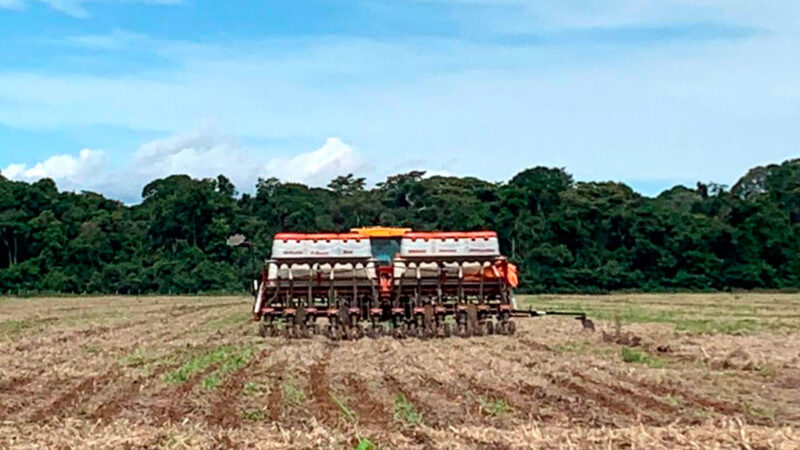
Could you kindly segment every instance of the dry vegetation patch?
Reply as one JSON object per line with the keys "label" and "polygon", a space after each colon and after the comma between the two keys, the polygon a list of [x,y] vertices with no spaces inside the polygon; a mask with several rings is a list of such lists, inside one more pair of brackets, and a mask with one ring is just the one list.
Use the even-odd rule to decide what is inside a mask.
{"label": "dry vegetation patch", "polygon": [[768,294],[537,297],[522,298],[540,309],[585,309],[597,320],[597,333],[584,332],[576,321],[565,318],[520,319],[517,336],[439,339],[430,341],[381,339],[334,343],[321,338],[296,341],[259,338],[247,314],[247,297],[122,297],[2,299],[0,350],[0,448],[247,448],[369,448],[615,448],[629,446],[644,448],[704,447],[799,448],[800,408],[800,296]]}

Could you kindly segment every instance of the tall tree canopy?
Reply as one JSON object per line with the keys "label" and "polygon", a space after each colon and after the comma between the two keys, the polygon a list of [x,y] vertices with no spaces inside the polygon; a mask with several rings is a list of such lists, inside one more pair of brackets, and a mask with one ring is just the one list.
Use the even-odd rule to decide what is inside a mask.
{"label": "tall tree canopy", "polygon": [[[406,226],[421,230],[496,230],[504,253],[520,267],[523,290],[541,292],[595,292],[626,289],[643,290],[800,289],[800,159],[752,169],[730,189],[720,185],[698,183],[694,188],[677,186],[650,199],[617,182],[577,182],[563,169],[539,167],[526,169],[504,183],[493,183],[470,177],[425,176],[420,170],[391,176],[370,190],[364,179],[348,174],[334,178],[325,189],[271,179],[259,179],[254,194],[239,195],[228,178],[198,179],[177,175],[152,181],[143,188],[141,204],[129,206],[90,192],[59,192],[54,182],[47,179],[28,184],[0,177],[0,293],[57,291],[61,292],[180,293],[244,290],[269,252],[274,233],[281,231],[314,232],[347,230],[352,227],[375,225]],[[250,247],[232,248],[226,245],[227,237],[236,234],[247,236]]]}

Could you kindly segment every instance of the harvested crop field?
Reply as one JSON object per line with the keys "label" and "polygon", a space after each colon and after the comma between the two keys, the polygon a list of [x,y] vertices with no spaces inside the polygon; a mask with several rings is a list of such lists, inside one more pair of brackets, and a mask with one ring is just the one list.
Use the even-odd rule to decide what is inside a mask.
{"label": "harvested crop field", "polygon": [[0,299],[0,448],[343,448],[551,448],[800,448],[800,294],[685,294],[677,295],[549,296],[524,298],[538,309],[587,310],[595,320],[596,333],[585,332],[573,318],[517,319],[518,335],[428,340],[365,339],[354,342],[332,342],[320,337],[308,340],[261,339],[250,317],[248,297],[115,297]]}

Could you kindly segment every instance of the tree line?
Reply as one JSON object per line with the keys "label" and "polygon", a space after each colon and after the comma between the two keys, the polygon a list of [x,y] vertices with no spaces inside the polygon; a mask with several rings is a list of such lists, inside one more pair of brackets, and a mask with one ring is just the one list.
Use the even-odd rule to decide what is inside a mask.
{"label": "tree line", "polygon": [[[419,230],[497,230],[503,252],[520,267],[521,288],[528,292],[574,292],[759,289],[800,289],[800,159],[752,169],[732,187],[699,183],[694,187],[675,186],[655,197],[642,196],[620,182],[577,182],[564,169],[540,167],[524,170],[506,182],[494,183],[471,177],[426,176],[421,170],[395,175],[368,189],[364,179],[348,175],[335,178],[325,189],[271,179],[259,179],[254,193],[239,194],[228,178],[194,179],[181,174],[155,180],[144,187],[140,204],[128,205],[92,192],[60,192],[50,178],[30,183],[7,180],[0,174],[0,292],[8,294],[34,292],[93,293],[186,293],[246,290],[270,251],[272,236],[279,231],[314,232],[347,230],[353,227],[377,225],[410,227]],[[230,247],[225,240],[236,233],[247,237],[251,247]]]}

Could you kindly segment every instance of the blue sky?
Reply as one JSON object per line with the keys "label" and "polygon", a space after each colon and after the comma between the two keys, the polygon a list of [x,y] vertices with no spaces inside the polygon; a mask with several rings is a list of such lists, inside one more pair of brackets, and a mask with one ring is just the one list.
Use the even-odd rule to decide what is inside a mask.
{"label": "blue sky", "polygon": [[136,202],[144,182],[176,172],[201,177],[225,173],[244,191],[251,190],[257,178],[271,176],[323,186],[333,176],[351,171],[375,183],[390,174],[415,169],[504,181],[523,168],[539,165],[565,167],[579,180],[620,180],[649,195],[679,183],[694,185],[697,180],[732,184],[750,167],[797,157],[800,139],[800,1],[759,2],[734,0],[537,0],[316,0],[296,1],[102,0],[0,0],[0,168],[5,176],[25,181],[50,176],[64,189],[93,190]]}

